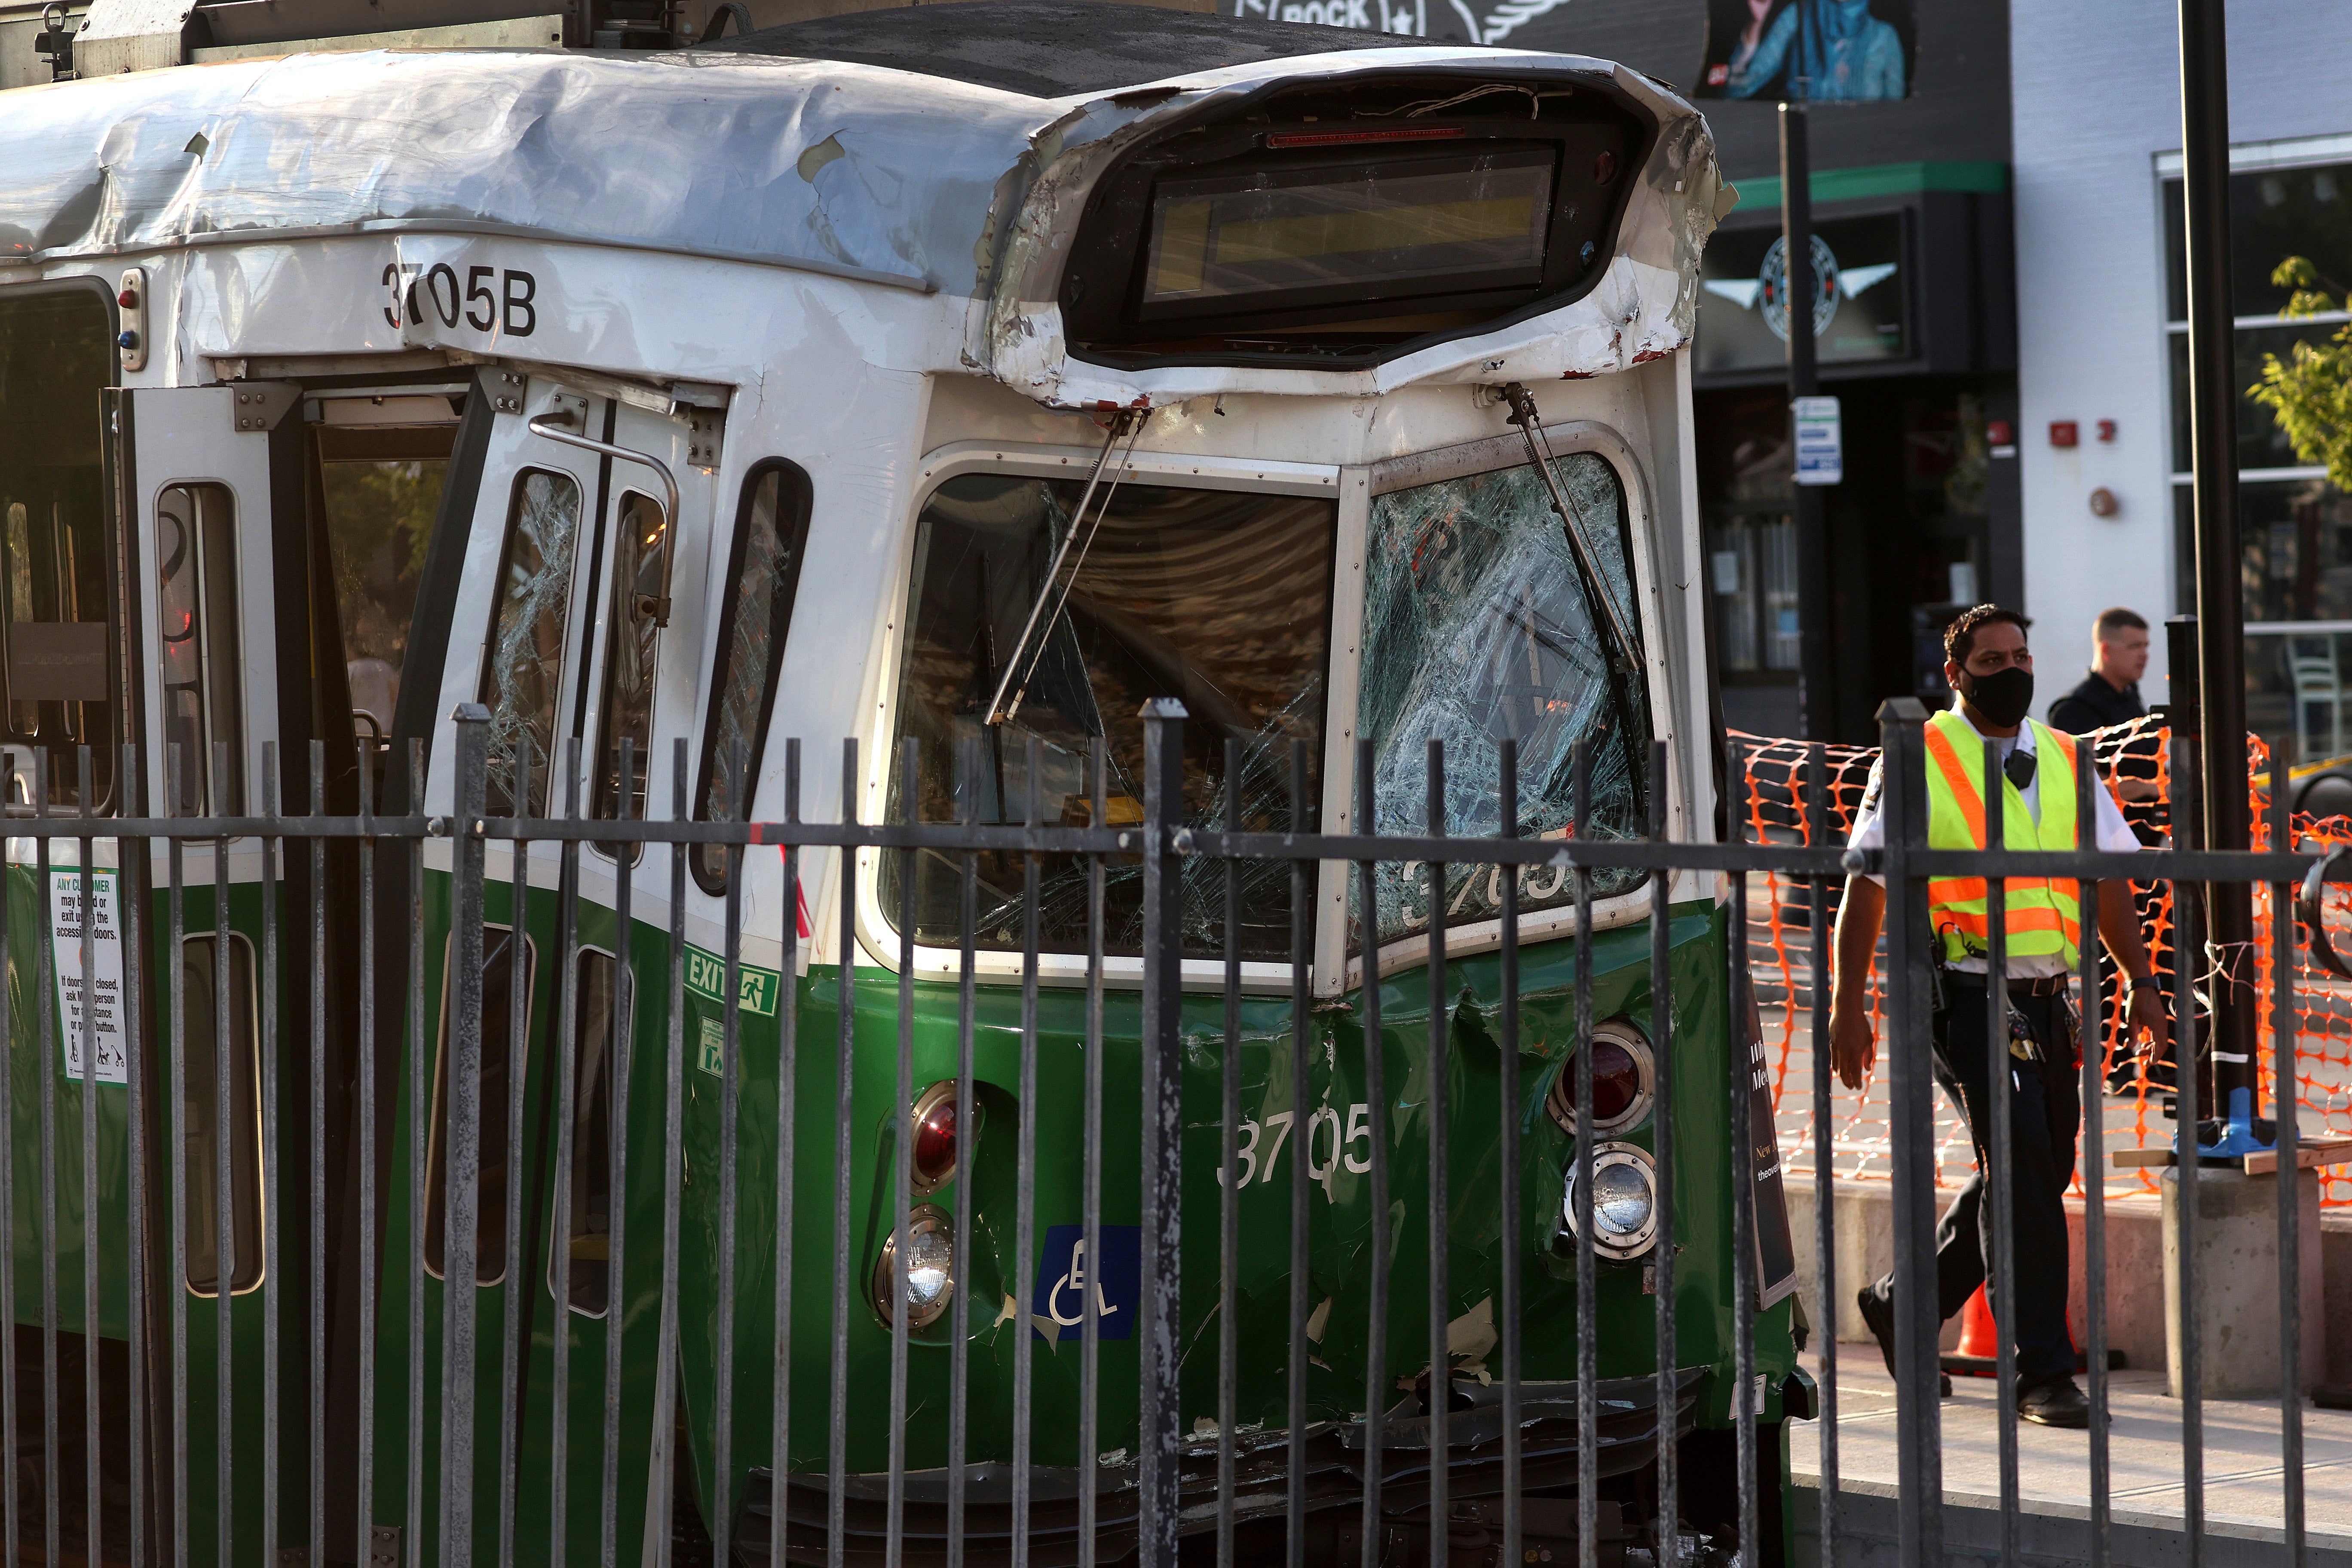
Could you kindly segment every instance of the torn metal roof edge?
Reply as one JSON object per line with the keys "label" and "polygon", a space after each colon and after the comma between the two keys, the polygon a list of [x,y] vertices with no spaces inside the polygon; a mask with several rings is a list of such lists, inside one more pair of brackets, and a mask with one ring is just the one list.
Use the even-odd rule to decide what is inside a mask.
{"label": "torn metal roof edge", "polygon": [[1188,71],[1213,70],[1327,54],[1423,47],[1421,38],[1317,25],[1242,19],[1144,5],[1107,7],[1097,0],[963,0],[954,3],[861,11],[774,26],[705,45],[711,51],[864,63],[1048,100],[1120,93]]}
{"label": "torn metal roof edge", "polygon": [[[1138,140],[1292,82],[1408,70],[1583,79],[1658,125],[1620,233],[1615,280],[1540,319],[1418,350],[1372,379],[1476,376],[1477,344],[1526,377],[1608,373],[1674,350],[1687,339],[1698,251],[1714,225],[1717,182],[1706,127],[1694,108],[1635,70],[1585,57],[1405,43],[1245,61],[1054,100],[879,64],[704,50],[624,58],[586,53],[371,50],[184,68],[12,90],[0,126],[0,265],[366,234],[477,234],[615,247],[793,268],[861,284],[991,300],[997,329],[971,345],[992,373],[1045,402],[1181,395],[1195,373],[1115,373],[1069,359],[1047,305],[1053,272],[1094,176]],[[1267,372],[1265,390],[1324,387],[1337,373]]]}

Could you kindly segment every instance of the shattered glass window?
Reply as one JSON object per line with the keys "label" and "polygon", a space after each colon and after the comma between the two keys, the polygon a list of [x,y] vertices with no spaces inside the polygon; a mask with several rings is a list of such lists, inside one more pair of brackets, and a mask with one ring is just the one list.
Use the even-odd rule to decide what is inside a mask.
{"label": "shattered glass window", "polygon": [[[1415,836],[1428,831],[1427,743],[1444,743],[1445,829],[1458,836],[1493,836],[1500,830],[1500,742],[1516,739],[1520,835],[1566,838],[1573,829],[1572,745],[1591,742],[1591,837],[1625,838],[1646,832],[1647,698],[1638,647],[1613,660],[1601,592],[1613,596],[1625,626],[1638,627],[1622,491],[1613,469],[1597,455],[1578,452],[1559,461],[1556,472],[1605,583],[1588,584],[1538,472],[1523,465],[1377,496],[1370,517],[1360,732],[1375,749],[1376,831]],[[1377,870],[1378,931],[1383,942],[1426,929],[1433,893],[1425,864],[1383,862]],[[1503,872],[1490,866],[1451,866],[1443,892],[1449,924],[1465,924],[1498,916]],[[1538,866],[1518,871],[1522,912],[1570,903],[1574,891],[1565,869]],[[1623,890],[1639,881],[1638,871],[1600,870],[1592,877],[1596,897]]]}
{"label": "shattered glass window", "polygon": [[[705,727],[696,820],[731,820],[747,809],[734,799],[737,758],[745,780],[757,781],[762,765],[763,743],[781,673],[809,523],[812,488],[804,469],[777,458],[758,465],[745,487],[741,513],[727,581],[729,595],[718,638],[719,674],[713,683]],[[728,854],[722,846],[702,845],[692,849],[690,863],[698,884],[714,897],[725,893],[728,871]]]}
{"label": "shattered glass window", "polygon": [[[594,815],[603,819],[645,818],[657,647],[656,616],[669,542],[669,523],[659,504],[639,491],[625,493],[618,510],[601,721],[598,732],[599,763],[595,783]],[[641,845],[614,842],[598,846],[607,854],[635,863]],[[634,742],[625,775],[621,754],[624,740]]]}
{"label": "shattered glass window", "polygon": [[[545,809],[580,507],[578,484],[563,473],[525,468],[516,479],[479,699],[489,710],[488,789],[489,816],[541,816]],[[518,761],[528,764],[529,799],[519,803],[515,787]]]}
{"label": "shattered glass window", "polygon": [[[1105,752],[1105,820],[1111,826],[1142,820],[1144,701],[1171,696],[1185,704],[1183,820],[1200,826],[1224,823],[1229,791],[1237,791],[1247,829],[1290,832],[1292,742],[1307,742],[1307,780],[1297,830],[1315,831],[1326,692],[1337,507],[1332,501],[1227,490],[1121,484],[1103,515],[1100,491],[1020,664],[1014,717],[989,726],[990,704],[1072,521],[1085,486],[1077,481],[967,474],[941,484],[920,516],[896,738],[919,742],[918,817],[928,822],[1022,823],[1034,786],[1043,821],[1084,826],[1093,816],[1089,758],[1097,741]],[[1088,913],[1087,868],[1077,857],[1042,857],[1039,941],[1045,951],[1086,952]],[[1270,862],[1245,871],[1239,949],[1249,959],[1287,958],[1291,919],[1288,867]],[[1023,946],[1023,856],[980,855],[978,946],[1016,952]],[[929,945],[960,942],[960,858],[925,853],[913,858],[916,937]],[[1223,864],[1184,860],[1181,929],[1187,952],[1220,955],[1224,941]],[[1141,860],[1120,857],[1106,865],[1106,952],[1141,952]],[[897,923],[909,856],[885,857],[879,901]],[[901,819],[900,751],[893,749],[888,813]],[[1227,774],[1227,742],[1238,743],[1238,774]]]}

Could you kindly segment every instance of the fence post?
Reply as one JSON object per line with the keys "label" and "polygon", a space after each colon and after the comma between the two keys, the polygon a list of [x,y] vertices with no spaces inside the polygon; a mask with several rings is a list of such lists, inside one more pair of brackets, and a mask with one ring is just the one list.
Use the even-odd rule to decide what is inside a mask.
{"label": "fence post", "polygon": [[[485,842],[480,823],[486,811],[488,710],[468,702],[455,709],[457,755],[450,831],[455,871],[449,986],[451,1007],[449,1059],[446,1082],[448,1132],[444,1210],[440,1563],[448,1568],[466,1568],[471,1562],[477,1263],[483,991]],[[417,1106],[411,1114],[430,1116],[430,1107]]]}
{"label": "fence post", "polygon": [[1914,698],[1883,701],[1877,713],[1882,733],[1887,963],[1886,1028],[1883,1052],[1888,1082],[1893,1188],[1900,1561],[1909,1568],[1941,1563],[1941,1480],[1937,1288],[1935,1237],[1935,1102],[1929,1037],[1931,941],[1926,879],[1912,868],[1927,843],[1924,706]]}
{"label": "fence post", "polygon": [[1143,704],[1145,746],[1142,850],[1144,880],[1141,1058],[1141,1188],[1143,1330],[1140,1378],[1139,1560],[1141,1568],[1175,1568],[1178,1552],[1179,1494],[1178,1438],[1181,1067],[1179,1039],[1181,968],[1181,889],[1174,838],[1182,826],[1182,725],[1188,712],[1179,700],[1161,697]]}

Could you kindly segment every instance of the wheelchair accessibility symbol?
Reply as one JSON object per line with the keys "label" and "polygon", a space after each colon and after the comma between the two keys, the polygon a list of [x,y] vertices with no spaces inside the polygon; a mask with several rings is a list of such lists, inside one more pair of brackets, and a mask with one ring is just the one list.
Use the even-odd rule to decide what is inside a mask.
{"label": "wheelchair accessibility symbol", "polygon": [[1100,1258],[1088,1259],[1081,1225],[1047,1227],[1032,1303],[1033,1322],[1039,1333],[1058,1342],[1080,1339],[1088,1311],[1093,1312],[1100,1340],[1129,1340],[1139,1293],[1139,1226],[1102,1225],[1099,1228]]}

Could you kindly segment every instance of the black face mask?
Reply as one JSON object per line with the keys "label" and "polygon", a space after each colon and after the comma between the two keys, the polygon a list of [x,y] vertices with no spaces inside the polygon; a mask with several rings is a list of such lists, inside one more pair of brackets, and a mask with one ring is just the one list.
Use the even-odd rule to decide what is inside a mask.
{"label": "black face mask", "polygon": [[2035,689],[2032,670],[2016,665],[1990,675],[1967,675],[1961,690],[1969,704],[1996,727],[2006,728],[2021,724],[2030,709]]}

